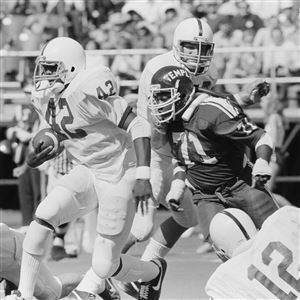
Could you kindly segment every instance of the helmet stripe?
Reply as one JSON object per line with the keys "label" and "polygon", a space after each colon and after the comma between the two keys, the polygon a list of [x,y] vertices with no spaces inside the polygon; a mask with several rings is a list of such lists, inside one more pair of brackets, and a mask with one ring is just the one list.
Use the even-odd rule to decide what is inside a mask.
{"label": "helmet stripe", "polygon": [[202,22],[201,21],[199,18],[196,18],[197,22],[198,22],[199,36],[202,36],[203,34]]}
{"label": "helmet stripe", "polygon": [[250,238],[250,237],[247,232],[245,228],[243,226],[235,216],[229,212],[224,210],[220,212],[226,215],[233,220],[242,232],[247,240],[251,239]]}

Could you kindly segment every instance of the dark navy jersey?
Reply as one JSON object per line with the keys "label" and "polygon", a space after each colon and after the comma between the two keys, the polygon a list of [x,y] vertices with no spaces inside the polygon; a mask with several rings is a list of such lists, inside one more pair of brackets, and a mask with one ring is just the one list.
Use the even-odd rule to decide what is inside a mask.
{"label": "dark navy jersey", "polygon": [[173,154],[180,164],[184,165],[187,170],[187,180],[197,189],[204,189],[207,185],[217,187],[225,183],[241,176],[245,163],[245,146],[254,147],[265,131],[249,121],[241,108],[235,101],[228,98],[219,98],[210,96],[200,103],[195,109],[189,121],[183,123],[183,130],[178,139],[172,142],[172,148]]}

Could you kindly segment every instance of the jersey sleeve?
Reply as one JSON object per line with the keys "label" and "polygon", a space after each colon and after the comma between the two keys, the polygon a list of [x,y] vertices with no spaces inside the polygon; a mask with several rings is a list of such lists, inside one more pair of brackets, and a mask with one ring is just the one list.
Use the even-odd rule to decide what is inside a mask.
{"label": "jersey sleeve", "polygon": [[138,94],[137,107],[137,115],[141,116],[149,121],[148,108],[147,104],[149,95],[149,87],[151,82],[152,74],[147,64],[141,76],[141,78],[139,84]]}
{"label": "jersey sleeve", "polygon": [[240,106],[235,103],[234,102],[224,98],[211,98],[207,100],[207,104],[211,107],[211,120],[209,120],[210,128],[216,135],[223,136],[241,143],[250,147],[254,147],[258,141],[265,132],[262,128],[260,128],[255,124],[247,118]]}
{"label": "jersey sleeve", "polygon": [[215,133],[225,136],[230,139],[234,140],[253,148],[261,137],[265,132],[262,128],[260,128],[249,120],[245,115],[241,114],[235,118],[223,122],[219,124],[215,127]]}

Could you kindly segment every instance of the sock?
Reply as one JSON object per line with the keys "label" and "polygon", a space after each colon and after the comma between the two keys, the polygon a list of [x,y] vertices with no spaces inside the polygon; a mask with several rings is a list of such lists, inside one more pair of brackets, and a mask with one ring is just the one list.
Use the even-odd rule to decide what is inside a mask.
{"label": "sock", "polygon": [[[39,273],[40,267],[41,262],[44,257],[43,255],[33,255],[23,251],[22,258],[22,262],[20,275],[20,283],[18,289],[20,291],[23,298],[31,298],[33,297],[35,285],[37,281]],[[23,279],[22,281],[21,279],[22,277]]]}
{"label": "sock", "polygon": [[76,290],[81,291],[83,291],[95,294],[99,294],[103,292],[105,288],[105,280],[100,278],[93,270],[91,267],[87,272],[84,277],[76,288]]}
{"label": "sock", "polygon": [[52,230],[45,226],[41,225],[34,220],[29,227],[23,243],[23,250],[20,277],[19,287],[18,288],[23,298],[32,298],[34,293],[35,286],[38,279],[41,263],[44,258],[51,239]]}
{"label": "sock", "polygon": [[132,256],[122,254],[121,257],[121,268],[119,272],[115,275],[114,274],[114,278],[120,281],[127,282],[137,281],[140,280],[144,282],[146,282],[150,281],[155,278],[156,278],[159,273],[159,269],[158,266],[151,262],[148,262],[142,261]]}
{"label": "sock", "polygon": [[148,261],[157,258],[162,258],[166,256],[167,254],[171,249],[167,247],[155,240],[156,239],[151,238],[141,258],[144,261]]}
{"label": "sock", "polygon": [[53,241],[52,246],[55,246],[64,247],[65,243],[64,244],[64,239],[59,237],[55,237]]}

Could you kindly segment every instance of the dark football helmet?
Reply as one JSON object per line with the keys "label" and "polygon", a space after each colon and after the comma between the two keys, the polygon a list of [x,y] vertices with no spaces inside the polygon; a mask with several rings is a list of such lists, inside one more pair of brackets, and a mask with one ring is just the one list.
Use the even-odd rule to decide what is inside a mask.
{"label": "dark football helmet", "polygon": [[155,121],[159,124],[175,121],[177,117],[181,115],[192,100],[192,97],[195,91],[193,83],[188,72],[184,68],[176,66],[167,66],[160,69],[153,75],[150,86],[150,95],[148,99],[148,106]]}

